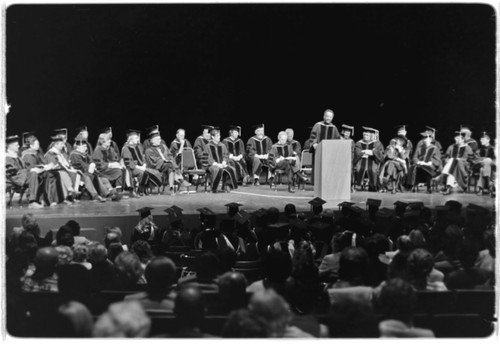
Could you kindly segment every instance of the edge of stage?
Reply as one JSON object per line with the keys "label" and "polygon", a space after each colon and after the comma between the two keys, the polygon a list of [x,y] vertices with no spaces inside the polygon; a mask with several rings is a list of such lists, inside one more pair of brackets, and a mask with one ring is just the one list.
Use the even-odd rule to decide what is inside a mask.
{"label": "edge of stage", "polygon": [[[132,231],[138,220],[137,209],[147,206],[155,208],[152,212],[155,223],[161,227],[167,224],[167,217],[163,210],[175,204],[184,210],[186,226],[191,227],[197,225],[198,215],[197,208],[208,207],[220,216],[226,213],[225,203],[238,202],[244,205],[240,208],[250,213],[261,208],[277,207],[282,213],[286,204],[291,203],[295,205],[298,212],[310,212],[309,202],[314,196],[313,186],[307,184],[305,190],[296,190],[294,194],[287,192],[287,185],[278,185],[277,191],[273,190],[267,185],[241,187],[229,193],[207,193],[201,188],[195,193],[178,193],[172,196],[167,190],[162,194],[154,194],[136,198],[123,199],[118,202],[110,202],[103,203],[88,201],[83,201],[78,204],[72,205],[61,204],[55,207],[39,209],[28,209],[25,200],[22,209],[18,204],[18,195],[12,200],[12,208],[6,208],[6,229],[7,235],[13,227],[20,226],[20,220],[23,214],[30,212],[36,216],[42,229],[42,235],[49,230],[56,231],[63,224],[71,219],[77,220],[82,228],[82,233],[92,240],[103,241],[103,231],[105,226],[117,226],[122,229],[124,238],[129,238]],[[478,196],[472,193],[454,193],[450,195],[444,196],[439,193],[427,194],[422,187],[420,192],[396,193],[398,194],[358,191],[351,193],[350,201],[355,202],[357,206],[365,210],[367,198],[381,199],[382,203],[380,208],[394,209],[393,203],[398,200],[406,202],[422,201],[426,207],[433,209],[435,206],[444,204],[447,200],[455,200],[460,202],[465,206],[472,203],[494,210],[497,200],[488,195]],[[337,204],[345,200],[328,200],[323,209],[331,209],[338,210]]]}

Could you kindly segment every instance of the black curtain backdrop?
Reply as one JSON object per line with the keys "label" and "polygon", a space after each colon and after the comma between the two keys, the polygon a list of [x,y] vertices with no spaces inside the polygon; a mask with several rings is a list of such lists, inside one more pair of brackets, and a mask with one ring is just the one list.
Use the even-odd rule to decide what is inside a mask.
{"label": "black curtain backdrop", "polygon": [[127,128],[143,129],[159,123],[162,135],[168,143],[173,139],[177,128],[184,127],[191,142],[201,132],[200,124],[220,125],[226,137],[228,124],[242,125],[244,140],[252,135],[251,124],[266,123],[266,132],[274,141],[278,132],[288,127],[295,129],[297,139],[303,143],[310,133],[309,126],[320,120],[326,107],[335,110],[334,123],[356,125],[355,139],[361,138],[361,125],[379,128],[384,146],[394,134],[393,125],[408,124],[409,137],[415,143],[426,124],[439,129],[438,138],[445,147],[452,143],[453,132],[462,124],[470,124],[477,139],[481,130],[495,131],[495,11],[491,6],[476,4],[376,4],[164,4],[160,5],[14,5],[7,8],[6,54],[7,99],[12,108],[7,118],[7,135],[36,130],[43,147],[49,143],[48,137],[54,128],[67,127],[73,143],[75,127],[86,124],[89,128],[92,145],[97,140],[97,128],[113,126],[115,140],[122,145]]}

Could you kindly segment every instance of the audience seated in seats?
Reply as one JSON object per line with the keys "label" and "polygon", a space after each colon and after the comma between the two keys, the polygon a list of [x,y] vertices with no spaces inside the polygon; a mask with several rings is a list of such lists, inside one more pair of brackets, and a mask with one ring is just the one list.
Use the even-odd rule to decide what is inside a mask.
{"label": "audience seated in seats", "polygon": [[58,264],[59,266],[67,264],[70,264],[73,260],[73,251],[70,247],[62,245],[60,245],[55,247],[55,248],[58,253]]}
{"label": "audience seated in seats", "polygon": [[105,246],[109,251],[109,245],[112,243],[118,243],[122,245],[123,251],[128,251],[128,249],[127,245],[123,244],[121,240],[122,240],[122,232],[120,228],[118,227],[105,227],[106,235],[104,241]]}
{"label": "audience seated in seats", "polygon": [[303,338],[312,337],[311,335],[294,326],[290,326],[289,323],[292,317],[290,308],[286,301],[272,289],[256,291],[250,299],[248,309],[253,313],[263,318],[267,322],[270,329],[269,337],[288,338]]}
{"label": "audience seated in seats", "polygon": [[247,282],[245,277],[242,273],[228,271],[221,275],[218,280],[219,290],[219,295],[220,303],[217,312],[223,314],[227,314],[232,311],[248,307],[247,306],[248,302],[246,290]]}
{"label": "audience seated in seats", "polygon": [[375,338],[379,336],[377,325],[377,319],[373,311],[371,303],[367,303],[361,300],[349,298],[342,298],[331,305],[328,317],[328,327],[329,337],[334,338]]}
{"label": "audience seated in seats", "polygon": [[218,259],[219,264],[218,265],[218,273],[216,274],[220,275],[226,272],[233,271],[233,269],[236,263],[237,259],[237,253],[231,248],[227,246],[223,247],[219,247],[216,251],[215,253]]}
{"label": "audience seated in seats", "polygon": [[77,244],[82,244],[87,245],[91,242],[86,238],[87,237],[81,236],[81,229],[79,223],[73,220],[69,220],[65,225],[71,229],[74,239],[74,243]]}
{"label": "audience seated in seats", "polygon": [[202,291],[197,287],[193,285],[187,285],[187,286],[180,288],[175,299],[175,306],[174,311],[177,323],[177,331],[171,337],[190,338],[213,337],[202,332],[201,328],[205,315],[206,310],[205,305],[205,300]]}
{"label": "audience seated in seats", "polygon": [[228,317],[222,332],[222,338],[263,338],[270,337],[271,333],[268,322],[263,318],[252,312],[247,309],[239,309],[232,312]]}
{"label": "audience seated in seats", "polygon": [[292,264],[290,256],[288,252],[278,251],[272,251],[264,255],[262,262],[262,271],[263,279],[256,281],[248,286],[246,290],[250,293],[254,293],[258,291],[262,291],[266,289],[272,288],[281,295],[285,295],[286,286],[291,274],[292,268]]}
{"label": "audience seated in seats", "polygon": [[412,285],[401,279],[396,278],[388,281],[383,284],[379,293],[375,298],[375,303],[382,314],[382,320],[379,324],[380,337],[396,337],[400,338],[413,337],[434,337],[434,333],[431,330],[413,327],[413,313],[416,303],[416,295]]}
{"label": "audience seated in seats", "polygon": [[363,241],[362,237],[350,231],[344,231],[339,233],[334,234],[331,240],[332,253],[324,256],[319,266],[319,274],[323,281],[334,283],[338,278],[338,274],[340,257],[342,250],[348,247],[358,247],[363,245]]}
{"label": "audience seated in seats", "polygon": [[74,301],[70,301],[63,304],[58,307],[58,312],[62,318],[66,319],[67,324],[69,319],[69,326],[61,326],[61,324],[56,324],[63,332],[61,337],[87,338],[92,336],[93,326],[94,326],[92,316],[90,312],[85,305],[79,302]]}
{"label": "audience seated in seats", "polygon": [[35,271],[32,276],[27,276],[22,279],[22,290],[26,292],[37,292],[41,291],[54,292],[58,292],[56,266],[58,263],[58,254],[57,249],[50,247],[39,248],[34,259]]}
{"label": "audience seated in seats", "polygon": [[117,256],[123,252],[127,252],[128,251],[124,251],[123,246],[119,243],[110,243],[107,250],[107,256],[109,261],[114,262]]}
{"label": "audience seated in seats", "polygon": [[495,234],[494,230],[486,230],[483,235],[483,245],[484,249],[479,252],[478,258],[475,263],[475,267],[489,271],[495,272],[495,259],[496,255],[495,248]]}
{"label": "audience seated in seats", "polygon": [[319,278],[318,270],[314,260],[314,252],[311,244],[305,241],[301,241],[298,245],[292,258],[292,266],[291,280],[286,289],[286,299],[289,303],[293,315],[290,324],[295,326],[315,337],[327,337],[327,332],[326,326],[320,325],[316,316],[315,312],[319,302],[322,289]]}
{"label": "audience seated in seats", "polygon": [[434,267],[434,260],[431,254],[426,250],[418,248],[412,251],[407,259],[407,265],[409,281],[417,290],[422,290],[443,291],[447,289],[443,282],[438,280],[431,281],[429,277]]}
{"label": "audience seated in seats", "polygon": [[139,259],[136,254],[131,252],[126,251],[119,254],[115,259],[114,264],[113,285],[113,289],[120,290],[137,290],[137,284],[144,284],[146,281],[140,279],[143,277],[144,270]]}
{"label": "audience seated in seats", "polygon": [[375,287],[379,285],[380,283],[386,279],[387,269],[387,264],[383,263],[379,258],[384,255],[389,249],[389,241],[385,235],[381,234],[374,234],[366,239],[364,246],[369,258],[367,273],[367,284],[370,286]]}
{"label": "audience seated in seats", "polygon": [[79,264],[83,266],[88,270],[92,269],[92,265],[89,261],[88,263],[89,252],[89,248],[87,245],[83,244],[75,244],[72,249],[73,251],[73,263],[75,264]]}
{"label": "audience seated in seats", "polygon": [[124,300],[138,300],[145,311],[154,310],[161,310],[173,312],[174,308],[175,292],[172,288],[176,281],[176,266],[172,260],[163,256],[159,256],[151,259],[145,270],[145,275],[147,282],[147,291],[134,294],[127,295]]}
{"label": "audience seated in seats", "polygon": [[59,229],[56,234],[56,238],[55,242],[52,243],[53,246],[58,246],[62,245],[71,247],[75,244],[73,233],[71,229],[71,228],[66,225],[62,225]]}
{"label": "audience seated in seats", "polygon": [[141,262],[141,266],[145,269],[149,262],[153,257],[152,249],[151,248],[150,244],[146,241],[142,240],[138,240],[132,244],[130,251],[136,254]]}
{"label": "audience seated in seats", "polygon": [[111,304],[106,312],[99,317],[94,326],[93,333],[93,337],[135,338],[143,338],[148,336],[151,326],[151,321],[137,301],[125,301]]}
{"label": "audience seated in seats", "polygon": [[493,285],[494,272],[475,267],[474,264],[477,260],[480,253],[474,243],[464,240],[461,246],[459,257],[461,265],[461,269],[449,273],[445,278],[445,282],[448,289],[472,289],[489,287],[493,288],[494,284]]}
{"label": "audience seated in seats", "polygon": [[21,222],[22,222],[22,229],[34,235],[37,242],[39,248],[43,247],[50,246],[53,240],[53,235],[52,231],[48,231],[45,236],[46,237],[41,238],[41,231],[36,218],[32,213],[28,213],[23,215]]}
{"label": "audience seated in seats", "polygon": [[90,280],[91,280],[91,291],[99,291],[108,289],[112,288],[113,278],[113,274],[114,266],[112,262],[107,258],[108,253],[106,247],[100,243],[94,242],[89,247],[89,261],[92,265]]}
{"label": "audience seated in seats", "polygon": [[196,257],[195,262],[195,274],[183,278],[179,280],[179,285],[193,285],[198,287],[203,291],[218,291],[217,277],[219,266],[219,261],[216,255],[212,252],[208,251]]}

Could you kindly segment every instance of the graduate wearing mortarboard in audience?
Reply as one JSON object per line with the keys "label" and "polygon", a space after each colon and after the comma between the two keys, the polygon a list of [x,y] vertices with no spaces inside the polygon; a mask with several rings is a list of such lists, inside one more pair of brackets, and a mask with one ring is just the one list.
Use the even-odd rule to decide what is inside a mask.
{"label": "graduate wearing mortarboard in audience", "polygon": [[312,145],[310,148],[310,152],[316,150],[318,144],[323,140],[340,139],[340,135],[338,130],[332,122],[334,117],[334,113],[332,109],[328,109],[324,111],[323,121],[317,122],[313,127],[311,131],[310,138]]}
{"label": "graduate wearing mortarboard in audience", "polygon": [[209,142],[211,140],[211,136],[210,131],[215,128],[210,125],[201,125],[203,129],[202,134],[195,139],[193,146],[193,148],[197,164],[198,164],[198,168],[202,168],[202,166],[206,166],[206,162],[207,156],[205,151],[205,147]]}
{"label": "graduate wearing mortarboard in audience", "polygon": [[145,152],[145,157],[147,168],[155,170],[168,177],[168,181],[171,191],[174,187],[174,183],[176,182],[180,185],[188,187],[192,184],[185,181],[181,173],[181,171],[174,158],[166,146],[162,142],[159,131],[153,131],[148,139],[148,147]]}
{"label": "graduate wearing mortarboard in audience", "polygon": [[113,137],[112,128],[110,127],[104,127],[99,130],[99,134],[100,134],[98,141],[96,144],[96,148],[99,144],[99,141],[101,137],[101,133],[102,134],[106,135],[109,139],[110,141],[110,145],[114,150],[119,158],[120,160],[120,150],[118,144],[112,139]]}
{"label": "graduate wearing mortarboard in audience", "polygon": [[409,169],[407,177],[407,183],[415,192],[415,188],[418,183],[425,182],[427,187],[427,193],[432,193],[431,184],[431,179],[439,174],[442,166],[440,152],[437,146],[432,143],[432,137],[428,130],[421,133],[423,137],[423,144],[415,152],[412,164]]}
{"label": "graduate wearing mortarboard in audience", "polygon": [[242,205],[242,204],[236,202],[232,202],[224,205],[227,207],[227,214],[228,218],[232,219],[239,211],[239,207],[243,206]]}
{"label": "graduate wearing mortarboard in audience", "polygon": [[203,218],[202,227],[202,231],[197,234],[194,238],[194,247],[198,249],[211,250],[215,251],[221,244],[220,237],[220,231],[216,229],[216,214],[210,209],[205,207],[205,208],[196,209],[200,212],[200,214]]}
{"label": "graduate wearing mortarboard in audience", "polygon": [[115,189],[118,192],[122,190],[123,184],[125,178],[126,172],[124,165],[120,161],[120,155],[112,146],[112,142],[109,133],[101,133],[98,138],[98,142],[92,156],[93,162],[95,162],[98,173],[99,171],[99,176],[107,179]]}
{"label": "graduate wearing mortarboard in audience", "polygon": [[355,167],[356,185],[361,186],[364,178],[367,177],[369,180],[369,191],[377,191],[378,187],[378,173],[380,165],[384,157],[384,148],[382,144],[375,135],[379,130],[367,127],[363,127],[363,139],[358,141],[355,145],[355,157],[354,159]]}
{"label": "graduate wearing mortarboard in audience", "polygon": [[[138,130],[133,129],[129,129],[127,133],[127,142],[122,149],[122,157],[125,165],[130,174],[130,186],[133,187],[133,183],[132,178],[137,177],[138,181],[138,191],[139,195],[144,194],[149,183],[151,183],[158,187],[162,185],[161,177],[161,173],[158,171],[147,167],[144,157],[138,145],[139,139]],[[135,192],[132,190],[131,195],[136,196]]]}
{"label": "graduate wearing mortarboard in audience", "polygon": [[212,193],[216,193],[220,182],[222,181],[222,190],[228,192],[232,189],[237,189],[238,185],[237,183],[236,170],[233,166],[229,165],[229,155],[226,146],[220,142],[220,132],[219,128],[212,128],[210,132],[211,140],[204,146],[204,153],[207,157],[208,166],[208,170],[210,173]]}
{"label": "graduate wearing mortarboard in audience", "polygon": [[[87,126],[82,126],[78,128],[77,128],[76,132],[77,134],[75,138],[75,142],[78,141],[85,141],[87,146],[87,151],[88,155],[92,156],[93,152],[93,148],[88,139],[89,134]],[[73,147],[73,149],[75,145],[74,143]]]}
{"label": "graduate wearing mortarboard in audience", "polygon": [[450,145],[447,150],[445,155],[446,161],[441,174],[442,181],[444,185],[442,191],[443,195],[447,195],[451,194],[453,186],[457,185],[464,191],[466,190],[468,173],[473,156],[473,152],[470,146],[465,143],[464,135],[459,131],[455,131],[455,144]]}
{"label": "graduate wearing mortarboard in audience", "polygon": [[413,158],[415,161],[415,157],[423,154],[422,151],[426,149],[426,146],[424,142],[425,141],[425,137],[430,136],[431,138],[431,143],[436,146],[439,151],[440,158],[444,158],[444,154],[442,146],[439,141],[436,140],[436,134],[437,130],[436,129],[429,126],[425,126],[425,136],[422,134],[424,137],[416,144],[414,152]]}
{"label": "graduate wearing mortarboard in audience", "polygon": [[[273,144],[271,139],[265,135],[264,128],[265,130],[264,124],[259,124],[251,127],[255,128],[255,135],[248,140],[246,146],[247,158],[247,162],[250,175],[251,173],[250,179],[254,181],[254,185],[259,186],[260,184],[259,180],[261,172],[263,167],[268,167],[268,155],[271,148]],[[268,170],[268,174],[270,173]]]}
{"label": "graduate wearing mortarboard in audience", "polygon": [[44,189],[43,198],[44,202],[48,205],[56,205],[64,200],[63,194],[60,194],[58,186],[60,182],[59,173],[56,171],[51,171],[53,164],[47,162],[44,155],[41,151],[40,144],[34,132],[27,132],[22,134],[23,145],[25,148],[22,153],[21,158],[27,169],[37,171],[39,182],[39,187]]}
{"label": "graduate wearing mortarboard in audience", "polygon": [[[406,138],[402,136],[398,136],[393,138],[385,151],[383,163],[380,168],[379,181],[380,187],[379,192],[384,192],[391,191],[392,194],[403,191],[403,187],[408,169],[407,161],[405,153],[405,147]],[[390,183],[392,187],[389,187]]]}
{"label": "graduate wearing mortarboard in audience", "polygon": [[[277,170],[283,170],[288,177],[288,191],[292,193],[295,192],[295,184],[298,182],[306,183],[309,179],[300,173],[300,158],[288,142],[286,132],[283,131],[278,134],[278,142],[273,145],[268,156],[268,164],[271,172],[273,173]],[[274,183],[272,176],[270,181],[273,185]]]}
{"label": "graduate wearing mortarboard in audience", "polygon": [[139,240],[143,240],[146,241],[152,245],[155,245],[159,243],[161,239],[161,233],[159,233],[158,227],[153,220],[153,216],[150,211],[155,208],[149,207],[145,207],[135,210],[139,213],[140,219],[138,223],[134,228],[130,241],[130,245]]}
{"label": "graduate wearing mortarboard in audience", "polygon": [[39,182],[38,176],[36,172],[26,168],[23,162],[19,156],[19,137],[16,135],[6,137],[5,172],[6,170],[6,185],[14,185],[20,187],[29,187],[29,209],[38,209],[43,207],[40,203]]}
{"label": "graduate wearing mortarboard in audience", "polygon": [[477,194],[482,195],[487,192],[490,192],[491,197],[495,197],[495,181],[496,161],[495,150],[494,146],[490,144],[490,135],[484,131],[480,139],[480,147],[476,150],[474,160],[473,171],[479,174],[477,185],[478,190]]}
{"label": "graduate wearing mortarboard in audience", "polygon": [[237,179],[242,182],[242,186],[246,186],[248,182],[249,178],[248,169],[246,160],[246,156],[245,145],[241,137],[241,127],[239,126],[231,125],[229,128],[229,136],[221,142],[226,146],[229,154],[229,161],[230,165],[236,169],[237,175]]}
{"label": "graduate wearing mortarboard in audience", "polygon": [[[67,136],[68,132],[67,128],[62,128],[60,129],[55,129],[54,131],[54,135],[62,138],[62,142],[64,142],[64,144],[60,150],[61,152],[65,157],[67,160],[69,157],[69,155],[72,149],[72,147],[68,141],[67,143]],[[53,147],[54,142],[52,141],[47,148],[47,152],[48,151]]]}
{"label": "graduate wearing mortarboard in audience", "polygon": [[99,177],[99,173],[96,168],[96,165],[87,151],[88,148],[86,140],[76,140],[74,144],[74,149],[70,154],[70,161],[73,167],[79,170],[83,173],[85,187],[90,194],[93,200],[99,200],[101,203],[106,201],[105,197],[112,193],[113,189],[109,180],[104,177]]}
{"label": "graduate wearing mortarboard in audience", "polygon": [[315,197],[315,198],[308,202],[311,206],[312,216],[307,219],[307,223],[310,225],[321,220],[321,216],[320,215],[323,211],[323,205],[327,202],[319,197]]}
{"label": "graduate wearing mortarboard in audience", "polygon": [[193,246],[193,241],[189,232],[184,227],[184,217],[182,211],[183,210],[175,205],[171,207],[164,210],[168,217],[169,221],[169,225],[163,233],[162,238],[162,248],[166,250],[171,246]]}

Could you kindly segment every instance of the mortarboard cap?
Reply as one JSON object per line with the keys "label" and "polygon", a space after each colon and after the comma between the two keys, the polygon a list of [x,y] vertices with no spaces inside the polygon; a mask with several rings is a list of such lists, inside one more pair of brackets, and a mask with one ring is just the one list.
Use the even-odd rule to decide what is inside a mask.
{"label": "mortarboard cap", "polygon": [[420,201],[415,201],[417,202],[410,202],[408,205],[409,208],[413,210],[420,210],[424,208],[424,203]]}
{"label": "mortarboard cap", "polygon": [[202,208],[196,210],[199,211],[202,215],[207,217],[210,216],[216,216],[216,215],[213,211],[206,207]]}
{"label": "mortarboard cap", "polygon": [[427,130],[425,131],[420,133],[421,136],[426,137],[431,137],[432,135],[433,134],[429,131]]}
{"label": "mortarboard cap", "polygon": [[183,209],[175,205],[173,205],[169,208],[171,209],[175,211],[175,212],[179,214],[180,213],[182,213]]}
{"label": "mortarboard cap", "polygon": [[317,197],[308,202],[311,206],[321,206],[327,202],[325,201],[319,197]]}
{"label": "mortarboard cap", "polygon": [[377,131],[376,129],[369,127],[362,126],[364,127],[362,127],[363,131],[363,132],[374,133],[378,132]]}
{"label": "mortarboard cap", "polygon": [[393,214],[393,213],[390,209],[384,208],[380,208],[382,209],[379,209],[375,216],[377,218],[386,218],[384,219],[391,218]]}
{"label": "mortarboard cap", "polygon": [[406,208],[408,205],[408,203],[404,202],[398,200],[398,201],[395,202],[394,205],[396,208],[402,208],[402,207]]}
{"label": "mortarboard cap", "polygon": [[146,130],[146,132],[149,136],[150,135],[156,132],[159,132],[159,125],[155,125],[150,127],[149,126]]}
{"label": "mortarboard cap", "polygon": [[380,207],[380,206],[382,202],[382,201],[378,199],[374,199],[368,198],[366,202],[366,204],[367,206]]}
{"label": "mortarboard cap", "polygon": [[26,139],[30,136],[34,135],[35,133],[35,131],[28,131],[30,132],[26,132],[22,133],[22,145],[24,146],[26,143]]}
{"label": "mortarboard cap", "polygon": [[481,133],[481,138],[486,137],[491,138],[491,133],[484,131]]}
{"label": "mortarboard cap", "polygon": [[83,125],[85,126],[78,127],[76,130],[77,135],[82,132],[84,131],[88,131],[88,130],[87,126]]}
{"label": "mortarboard cap", "polygon": [[471,126],[469,125],[460,125],[460,131],[465,132],[471,132]]}
{"label": "mortarboard cap", "polygon": [[142,219],[150,215],[151,215],[151,210],[155,209],[151,207],[144,207],[139,209],[135,210],[138,212],[139,212],[141,219]]}
{"label": "mortarboard cap", "polygon": [[229,203],[224,205],[230,209],[239,209],[240,206],[242,206],[242,204],[234,202]]}
{"label": "mortarboard cap", "polygon": [[180,221],[183,219],[183,215],[182,212],[179,212],[174,209],[171,207],[169,208],[165,209],[164,212],[167,213],[170,223],[172,224],[176,222]]}
{"label": "mortarboard cap", "polygon": [[353,205],[356,203],[352,202],[344,201],[338,204],[339,210],[341,210],[341,208],[345,206]]}
{"label": "mortarboard cap", "polygon": [[60,135],[64,135],[62,136],[67,137],[67,128],[59,128],[61,129],[56,129],[54,130],[54,134],[55,136]]}
{"label": "mortarboard cap", "polygon": [[100,129],[99,130],[99,134],[103,134],[112,133],[112,128],[110,127],[105,127]]}
{"label": "mortarboard cap", "polygon": [[229,125],[229,129],[230,131],[235,130],[239,132],[241,135],[241,126],[233,125]]}
{"label": "mortarboard cap", "polygon": [[64,136],[62,135],[54,135],[56,136],[51,136],[52,143],[53,142],[63,141],[64,140]]}
{"label": "mortarboard cap", "polygon": [[488,209],[478,205],[471,203],[466,207],[467,212],[468,211],[473,212],[478,212],[486,214],[490,212],[489,211]]}
{"label": "mortarboard cap", "polygon": [[425,126],[427,132],[428,132],[434,136],[437,131],[435,128],[429,126]]}
{"label": "mortarboard cap", "polygon": [[449,200],[444,204],[450,208],[450,210],[461,210],[462,206],[463,205],[459,202],[455,200]]}
{"label": "mortarboard cap", "polygon": [[19,139],[18,135],[12,135],[7,137],[6,138],[6,144],[10,144],[16,142],[20,141],[19,140]]}
{"label": "mortarboard cap", "polygon": [[160,136],[160,132],[159,131],[155,131],[155,132],[150,133],[148,137],[150,138],[148,139],[156,138],[154,137]]}
{"label": "mortarboard cap", "polygon": [[133,135],[140,135],[140,131],[135,129],[128,129],[126,134],[128,138],[129,137]]}
{"label": "mortarboard cap", "polygon": [[345,208],[346,209],[351,212],[356,214],[360,214],[364,211],[361,208],[355,205],[349,205],[345,206]]}
{"label": "mortarboard cap", "polygon": [[208,129],[209,130],[214,129],[214,126],[210,125],[207,125],[203,124],[200,126],[204,129]]}
{"label": "mortarboard cap", "polygon": [[394,127],[397,131],[404,130],[406,130],[406,126],[408,125],[404,124],[401,124],[403,125],[398,125]]}
{"label": "mortarboard cap", "polygon": [[343,125],[341,126],[342,130],[346,130],[351,131],[351,134],[354,135],[354,126],[350,126],[345,124],[341,124]]}
{"label": "mortarboard cap", "polygon": [[264,129],[265,127],[265,126],[263,123],[261,124],[252,125],[252,128],[256,130],[261,128]]}
{"label": "mortarboard cap", "polygon": [[243,210],[242,210],[235,214],[235,215],[233,218],[237,223],[242,224],[246,223],[249,220],[250,216],[248,213]]}

